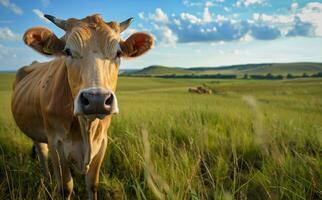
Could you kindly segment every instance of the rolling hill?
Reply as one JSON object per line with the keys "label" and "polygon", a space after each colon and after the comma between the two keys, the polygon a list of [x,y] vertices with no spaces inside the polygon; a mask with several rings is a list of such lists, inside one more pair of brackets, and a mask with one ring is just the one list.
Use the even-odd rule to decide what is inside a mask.
{"label": "rolling hill", "polygon": [[134,71],[132,74],[130,71],[130,74],[143,75],[162,75],[181,74],[190,74],[195,72],[192,70],[187,69],[183,68],[172,67],[168,67],[159,65],[154,65],[141,69],[143,70]]}
{"label": "rolling hill", "polygon": [[246,74],[251,75],[255,74],[258,75],[266,74],[270,73],[276,75],[280,74],[283,75],[289,74],[296,75],[301,75],[304,73],[308,74],[312,74],[322,72],[322,63],[298,62],[300,63],[273,63],[251,64],[238,65],[215,67],[195,67],[191,68],[175,67],[169,67],[157,65],[147,67],[140,70],[132,71],[126,71],[125,74],[128,75],[135,75],[139,76],[148,75],[154,76],[171,75],[175,74],[178,75],[193,74],[197,75],[212,74],[229,74],[242,75]]}

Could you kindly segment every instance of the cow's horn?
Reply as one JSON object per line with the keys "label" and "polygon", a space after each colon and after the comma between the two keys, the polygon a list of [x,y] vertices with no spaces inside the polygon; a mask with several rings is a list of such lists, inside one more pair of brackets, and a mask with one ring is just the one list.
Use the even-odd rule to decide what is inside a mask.
{"label": "cow's horn", "polygon": [[57,26],[62,29],[65,30],[66,25],[66,21],[55,17],[50,15],[45,14],[44,17],[51,21],[52,22]]}
{"label": "cow's horn", "polygon": [[122,32],[128,28],[132,22],[133,20],[133,18],[130,18],[120,23],[120,32]]}

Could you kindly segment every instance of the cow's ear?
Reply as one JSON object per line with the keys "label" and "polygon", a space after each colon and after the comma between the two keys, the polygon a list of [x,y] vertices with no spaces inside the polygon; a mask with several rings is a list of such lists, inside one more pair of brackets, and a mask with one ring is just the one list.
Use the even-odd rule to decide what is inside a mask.
{"label": "cow's ear", "polygon": [[137,57],[145,53],[153,47],[153,38],[149,34],[141,32],[140,32],[132,34],[127,40],[120,42],[120,44],[122,52],[122,56],[127,57]]}
{"label": "cow's ear", "polygon": [[63,55],[64,53],[65,42],[59,39],[53,32],[48,29],[44,27],[33,27],[26,31],[23,37],[25,44],[29,46],[38,52],[45,55]]}

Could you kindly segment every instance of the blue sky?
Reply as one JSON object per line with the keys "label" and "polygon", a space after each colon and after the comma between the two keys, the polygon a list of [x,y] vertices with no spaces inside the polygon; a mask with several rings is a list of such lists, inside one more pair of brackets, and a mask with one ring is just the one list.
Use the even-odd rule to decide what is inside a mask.
{"label": "blue sky", "polygon": [[47,26],[59,36],[63,35],[63,31],[41,17],[43,13],[66,19],[71,17],[80,18],[96,13],[100,13],[106,21],[114,20],[121,21],[131,17],[136,18],[131,26],[123,35],[124,40],[129,34],[138,31],[144,31],[152,33],[156,41],[154,48],[147,54],[139,58],[131,60],[124,60],[120,68],[141,68],[155,64],[184,67],[205,66],[218,66],[236,64],[272,62],[294,62],[303,61],[322,62],[322,1],[294,0],[169,0],[156,1],[142,0],[138,1],[128,0],[87,0],[83,1],[41,0],[26,1],[10,0],[0,0],[0,70],[14,70],[24,65],[30,64],[33,60],[44,61],[51,59],[35,52],[24,45],[21,38],[25,30],[34,26]]}

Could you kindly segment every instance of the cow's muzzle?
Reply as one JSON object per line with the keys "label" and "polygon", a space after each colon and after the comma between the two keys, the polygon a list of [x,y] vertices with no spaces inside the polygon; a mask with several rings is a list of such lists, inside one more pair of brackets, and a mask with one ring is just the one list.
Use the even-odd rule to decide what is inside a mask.
{"label": "cow's muzzle", "polygon": [[113,91],[105,89],[99,88],[88,88],[90,89],[85,89],[80,91],[76,99],[75,100],[75,108],[74,113],[75,115],[79,115],[92,116],[96,118],[103,118],[108,115],[118,113],[118,106],[116,97]]}

